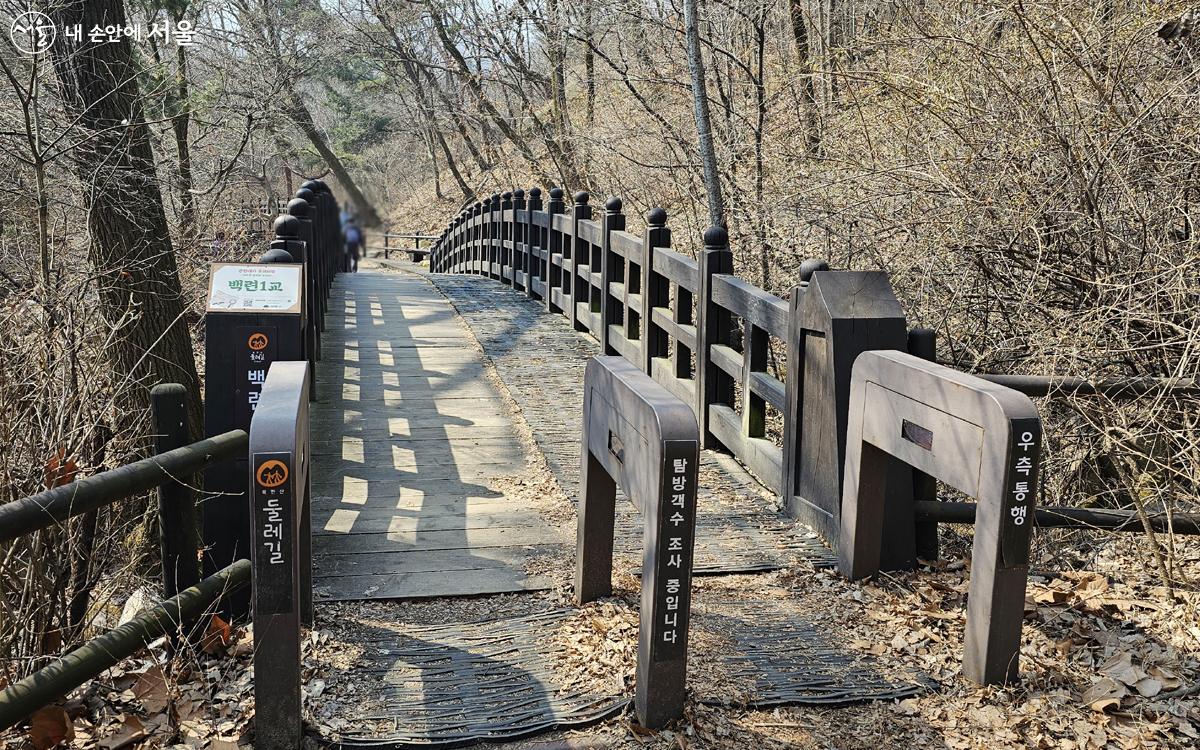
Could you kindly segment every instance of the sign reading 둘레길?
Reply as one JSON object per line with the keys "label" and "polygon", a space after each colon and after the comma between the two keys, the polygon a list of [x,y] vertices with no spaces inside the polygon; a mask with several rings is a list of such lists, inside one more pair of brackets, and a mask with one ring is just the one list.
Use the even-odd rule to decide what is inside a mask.
{"label": "sign reading \ub458\ub808\uae38", "polygon": [[215,312],[263,311],[293,313],[301,313],[302,285],[302,264],[244,264],[216,263],[211,265],[211,270],[207,309]]}

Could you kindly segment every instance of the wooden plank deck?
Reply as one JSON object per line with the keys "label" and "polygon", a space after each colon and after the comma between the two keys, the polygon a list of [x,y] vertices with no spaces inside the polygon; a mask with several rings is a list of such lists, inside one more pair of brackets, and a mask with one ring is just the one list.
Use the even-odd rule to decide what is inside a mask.
{"label": "wooden plank deck", "polygon": [[565,534],[527,504],[511,503],[491,486],[496,478],[520,474],[527,458],[515,433],[506,403],[485,376],[485,367],[451,305],[428,281],[416,275],[363,272],[339,275],[334,286],[318,370],[318,400],[312,408],[312,510],[315,596],[321,601],[459,596],[537,590],[552,586],[549,578],[526,575],[525,562],[546,545],[568,543]]}

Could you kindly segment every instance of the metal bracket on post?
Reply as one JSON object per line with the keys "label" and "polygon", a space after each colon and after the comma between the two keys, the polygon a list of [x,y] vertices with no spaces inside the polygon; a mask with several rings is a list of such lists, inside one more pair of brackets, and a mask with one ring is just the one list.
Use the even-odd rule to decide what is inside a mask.
{"label": "metal bracket on post", "polygon": [[309,499],[309,447],[308,418],[310,379],[306,361],[275,362],[270,369],[252,422],[249,441],[251,493],[253,585],[253,618],[255,638],[255,747],[273,750],[295,750],[301,743],[301,626],[312,624],[311,534]]}
{"label": "metal bracket on post", "polygon": [[575,583],[576,601],[581,604],[611,594],[616,489],[619,485],[641,513],[644,520],[641,612],[635,707],[641,725],[658,729],[683,715],[699,456],[699,431],[692,409],[621,356],[593,357],[586,368],[581,486]]}
{"label": "metal bracket on post", "polygon": [[862,353],[853,365],[844,489],[838,550],[840,572],[855,580],[879,572],[881,550],[889,543],[885,535],[897,533],[885,520],[902,487],[889,486],[889,469],[896,465],[910,466],[978,499],[969,590],[963,674],[969,679],[985,685],[1017,681],[1020,638],[1040,456],[1041,424],[1034,404],[1022,393],[902,352],[872,351]]}

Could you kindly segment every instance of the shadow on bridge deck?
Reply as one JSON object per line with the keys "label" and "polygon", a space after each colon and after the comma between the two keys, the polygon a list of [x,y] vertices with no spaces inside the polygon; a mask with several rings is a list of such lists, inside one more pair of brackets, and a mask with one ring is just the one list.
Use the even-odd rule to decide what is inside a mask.
{"label": "shadow on bridge deck", "polygon": [[331,299],[312,420],[313,444],[312,506],[315,592],[319,601],[467,595],[533,590],[550,587],[550,579],[525,574],[525,562],[546,546],[565,542],[563,531],[550,526],[536,507],[508,502],[488,481],[522,472],[526,457],[514,432],[508,407],[484,375],[484,364],[447,300],[421,277],[363,272],[339,277]]}

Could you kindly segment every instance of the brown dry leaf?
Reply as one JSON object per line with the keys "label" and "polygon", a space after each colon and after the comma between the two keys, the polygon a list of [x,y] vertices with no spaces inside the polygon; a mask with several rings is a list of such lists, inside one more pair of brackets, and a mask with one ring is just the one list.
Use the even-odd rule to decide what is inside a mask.
{"label": "brown dry leaf", "polygon": [[1126,696],[1128,691],[1124,685],[1109,677],[1103,677],[1093,684],[1082,696],[1082,703],[1090,707],[1093,711],[1104,712],[1111,708],[1120,708],[1121,699]]}
{"label": "brown dry leaf", "polygon": [[1153,697],[1159,694],[1163,687],[1163,683],[1152,677],[1146,677],[1136,683],[1133,687],[1142,697]]}
{"label": "brown dry leaf", "polygon": [[75,461],[67,456],[64,448],[59,448],[45,465],[44,470],[44,486],[49,489],[65,485],[74,481],[78,472],[78,467]]}
{"label": "brown dry leaf", "polygon": [[1126,651],[1115,654],[1098,667],[1098,671],[1103,674],[1127,686],[1131,686],[1146,678],[1147,674],[1140,668],[1132,664],[1132,655]]}
{"label": "brown dry leaf", "polygon": [[237,742],[221,739],[213,739],[209,745],[209,750],[238,750],[239,746]]}
{"label": "brown dry leaf", "polygon": [[232,640],[232,630],[229,624],[217,615],[213,614],[200,645],[201,650],[205,653],[211,655],[222,655]]}
{"label": "brown dry leaf", "polygon": [[1030,594],[1026,598],[1037,604],[1062,604],[1068,602],[1071,598],[1071,592],[1057,588],[1036,584],[1029,585]]}
{"label": "brown dry leaf", "polygon": [[148,713],[155,714],[165,710],[170,700],[169,690],[161,667],[155,666],[141,673],[132,689],[134,696],[142,705]]}
{"label": "brown dry leaf", "polygon": [[124,722],[119,732],[100,741],[99,746],[100,750],[121,750],[146,737],[147,733],[138,717],[128,713],[124,718]]}
{"label": "brown dry leaf", "polygon": [[1149,669],[1149,675],[1162,683],[1162,688],[1168,690],[1173,690],[1179,688],[1182,683],[1174,673],[1162,667],[1154,666]]}
{"label": "brown dry leaf", "polygon": [[29,738],[35,750],[48,750],[64,742],[69,742],[74,739],[75,735],[73,724],[66,711],[61,705],[43,707],[32,715],[29,733]]}

